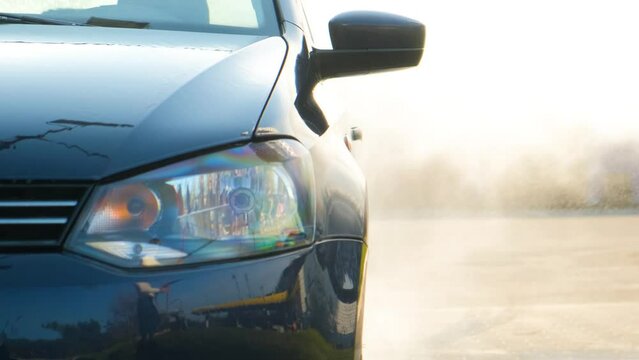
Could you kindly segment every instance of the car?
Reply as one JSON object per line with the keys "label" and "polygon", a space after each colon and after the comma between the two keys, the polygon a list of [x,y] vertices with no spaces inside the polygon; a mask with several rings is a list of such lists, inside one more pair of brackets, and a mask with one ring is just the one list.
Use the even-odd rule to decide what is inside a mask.
{"label": "car", "polygon": [[314,89],[323,80],[417,66],[424,52],[425,26],[417,21],[391,14],[357,11],[338,15],[329,24],[333,49],[315,49],[302,6],[297,0],[106,0],[84,1],[38,0],[0,3],[0,303],[0,359],[360,359],[367,246],[367,202],[365,178],[349,148],[362,134],[347,122],[328,118],[314,97]]}

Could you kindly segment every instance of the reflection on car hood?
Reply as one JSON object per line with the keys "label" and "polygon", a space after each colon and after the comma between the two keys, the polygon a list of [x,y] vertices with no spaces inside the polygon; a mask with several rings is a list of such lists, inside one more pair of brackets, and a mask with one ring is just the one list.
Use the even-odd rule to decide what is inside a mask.
{"label": "reflection on car hood", "polygon": [[286,50],[284,39],[249,36],[97,28],[25,25],[3,25],[0,29],[0,130],[0,180],[93,180],[182,154],[247,139],[252,133],[279,73]]}

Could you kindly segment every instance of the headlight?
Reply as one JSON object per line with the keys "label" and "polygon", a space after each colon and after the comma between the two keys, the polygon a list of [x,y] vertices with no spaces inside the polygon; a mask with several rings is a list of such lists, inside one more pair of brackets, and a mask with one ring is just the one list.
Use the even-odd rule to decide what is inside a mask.
{"label": "headlight", "polygon": [[87,205],[66,245],[70,250],[120,266],[132,268],[176,265],[247,257],[307,245],[313,241],[315,223],[314,178],[309,154],[303,146],[292,140],[279,140],[265,143],[254,144],[181,162],[125,181],[99,187]]}

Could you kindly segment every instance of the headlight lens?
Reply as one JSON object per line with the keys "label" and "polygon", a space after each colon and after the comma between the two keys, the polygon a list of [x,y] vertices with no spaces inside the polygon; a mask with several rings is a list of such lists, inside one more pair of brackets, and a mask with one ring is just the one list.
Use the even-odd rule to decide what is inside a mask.
{"label": "headlight lens", "polygon": [[314,233],[315,211],[313,172],[307,150],[297,142],[290,140],[277,140],[238,148],[197,158],[176,164],[127,180],[98,188],[87,206],[66,246],[72,250],[119,266],[132,268],[166,266],[247,257],[306,245],[312,242]]}

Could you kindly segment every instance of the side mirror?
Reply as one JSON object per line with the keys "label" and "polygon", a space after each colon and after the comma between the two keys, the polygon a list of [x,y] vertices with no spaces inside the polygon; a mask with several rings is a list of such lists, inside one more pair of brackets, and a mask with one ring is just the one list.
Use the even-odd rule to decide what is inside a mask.
{"label": "side mirror", "polygon": [[320,50],[314,49],[311,56],[314,67],[314,71],[318,81],[331,78],[366,74],[416,66],[420,63],[424,50],[426,30],[423,24],[415,20],[396,15],[377,12],[358,11],[345,13],[337,16],[330,21],[329,28],[334,50]]}

